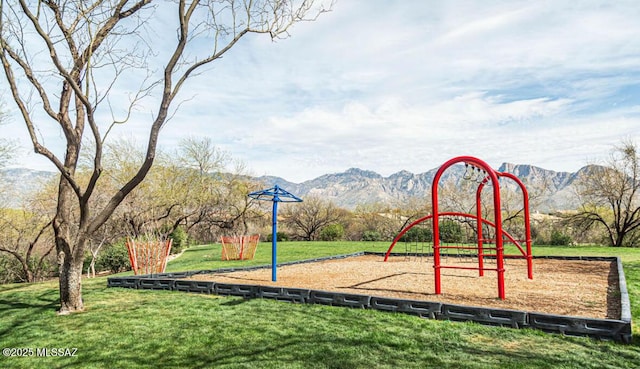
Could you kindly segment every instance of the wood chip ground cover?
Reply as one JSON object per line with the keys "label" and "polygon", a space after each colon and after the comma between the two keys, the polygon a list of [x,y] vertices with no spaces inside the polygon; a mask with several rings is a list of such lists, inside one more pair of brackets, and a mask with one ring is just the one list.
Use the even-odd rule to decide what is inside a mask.
{"label": "wood chip ground cover", "polygon": [[[434,301],[471,306],[479,306],[563,315],[605,319],[620,319],[620,306],[617,270],[614,262],[541,259],[534,259],[532,280],[527,279],[526,260],[505,259],[505,300],[498,299],[496,271],[485,271],[484,277],[479,277],[477,270],[442,269],[442,295],[435,295],[433,261],[431,257],[391,257],[386,263],[381,256],[367,255],[355,257],[279,267],[277,271],[278,282],[271,282],[271,269],[264,269],[218,274],[196,275],[192,279],[198,280],[211,280],[221,283],[248,284],[320,290],[417,300]],[[444,257],[442,265],[477,266],[472,258]],[[484,266],[495,269],[495,261],[487,260]]]}

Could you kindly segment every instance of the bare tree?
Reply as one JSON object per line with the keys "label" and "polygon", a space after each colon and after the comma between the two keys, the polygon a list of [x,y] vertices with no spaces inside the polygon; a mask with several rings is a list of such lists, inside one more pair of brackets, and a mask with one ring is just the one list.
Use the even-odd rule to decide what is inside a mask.
{"label": "bare tree", "polygon": [[352,214],[353,221],[349,225],[350,237],[356,239],[365,239],[369,240],[373,239],[388,240],[393,239],[395,235],[409,224],[418,218],[427,214],[426,206],[423,199],[415,198],[410,198],[402,202],[402,207],[398,207],[394,208],[389,205],[381,203],[359,204]]}
{"label": "bare tree", "polygon": [[21,275],[20,279],[25,282],[33,282],[39,279],[45,271],[45,262],[50,253],[53,251],[54,245],[49,236],[50,231],[51,221],[44,223],[34,215],[25,210],[4,210],[1,215],[0,223],[2,239],[0,242],[0,253],[4,253],[10,255],[17,260],[21,268]]}
{"label": "bare tree", "polygon": [[95,268],[99,252],[102,247],[105,243],[107,237],[104,237],[98,241],[97,244],[91,240],[89,241],[89,245],[88,249],[91,254],[91,260],[87,268],[87,278],[95,278],[96,274],[96,270]]}
{"label": "bare tree", "polygon": [[[244,174],[244,167],[232,160],[229,154],[216,148],[209,138],[198,139],[190,138],[181,141],[179,150],[169,154],[160,152],[153,167],[143,182],[128,196],[114,213],[111,222],[119,224],[119,228],[125,230],[128,236],[136,238],[149,233],[158,234],[166,238],[180,226],[192,236],[197,232],[201,234],[215,229],[228,233],[246,232],[247,221],[255,216],[251,210],[256,205],[247,197],[248,193],[256,189],[257,184]],[[106,156],[114,174],[112,180],[116,187],[143,156],[134,143],[126,140],[109,147]]]}
{"label": "bare tree", "polygon": [[53,215],[50,210],[50,203],[47,199],[52,187],[45,185],[39,192],[28,195],[28,201],[24,200],[19,209],[7,208],[0,208],[0,255],[4,254],[17,261],[20,267],[19,280],[26,282],[34,282],[47,275],[51,268],[50,256],[54,248],[53,233],[51,228]]}
{"label": "bare tree", "polygon": [[[18,262],[20,270],[16,273],[19,280],[26,282],[33,282],[39,279],[45,271],[48,258],[54,248],[51,235],[52,214],[47,209],[46,196],[48,188],[45,184],[39,192],[27,195],[28,199],[24,200],[20,209],[14,209],[10,206],[0,205],[0,255],[6,255]],[[0,169],[11,160],[17,147],[15,143],[0,137]],[[0,176],[0,191],[3,199],[7,197],[18,198]],[[0,124],[2,124],[3,115],[0,111]]]}
{"label": "bare tree", "polygon": [[619,247],[628,245],[626,239],[640,229],[640,155],[636,144],[626,140],[619,146],[615,146],[604,166],[594,165],[589,166],[576,186],[581,205],[577,213],[569,217],[569,221],[574,225],[582,229],[588,229],[594,226],[599,226],[603,228],[611,246]]}
{"label": "bare tree", "polygon": [[[12,159],[16,150],[18,149],[16,143],[5,137],[0,137],[0,168],[2,168],[8,164]],[[7,114],[2,101],[0,101],[0,125],[5,124],[7,118]]]}
{"label": "bare tree", "polygon": [[0,168],[4,167],[11,159],[13,151],[17,148],[16,147],[14,143],[4,138],[0,138]]}
{"label": "bare tree", "polygon": [[[272,39],[286,37],[292,25],[303,20],[312,20],[326,10],[310,1],[257,1],[247,0],[207,1],[99,0],[95,1],[17,0],[0,0],[0,59],[9,89],[31,139],[34,151],[48,159],[61,173],[53,227],[60,270],[60,315],[83,310],[81,280],[83,259],[90,238],[109,218],[121,203],[144,179],[154,163],[160,130],[175,112],[177,97],[187,80],[224,55],[246,35],[256,33],[269,35]],[[155,107],[148,129],[148,138],[143,161],[132,176],[120,188],[113,192],[104,206],[93,208],[91,200],[103,174],[103,146],[110,132],[117,126],[126,122],[142,102]],[[41,125],[53,123],[60,131],[65,152],[58,154],[56,146],[40,137]],[[92,169],[88,181],[82,182],[77,179],[78,162],[83,150],[91,147]],[[175,23],[163,24],[164,28],[175,26],[176,31],[173,38],[151,27],[152,21],[169,17]],[[130,102],[120,118],[113,117],[118,111],[114,106],[128,94]],[[122,93],[137,81],[141,84],[136,90]],[[161,51],[152,47],[162,45]]]}
{"label": "bare tree", "polygon": [[307,196],[303,202],[294,206],[287,206],[283,212],[283,217],[286,219],[284,223],[297,232],[297,236],[306,241],[312,241],[317,239],[320,230],[324,227],[340,220],[342,213],[339,208],[335,206],[332,202],[325,201],[316,196]]}

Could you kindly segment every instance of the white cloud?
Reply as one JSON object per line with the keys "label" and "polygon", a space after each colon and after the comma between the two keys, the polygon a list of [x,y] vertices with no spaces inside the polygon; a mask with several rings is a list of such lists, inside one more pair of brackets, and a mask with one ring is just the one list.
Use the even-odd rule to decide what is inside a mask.
{"label": "white cloud", "polygon": [[[172,122],[163,131],[160,144],[170,147],[187,135],[211,136],[215,143],[246,163],[257,174],[274,174],[296,181],[357,166],[387,175],[403,169],[423,173],[456,155],[475,155],[495,166],[503,162],[528,163],[556,170],[576,170],[592,159],[603,157],[623,138],[640,139],[640,42],[636,41],[640,30],[640,10],[635,1],[430,1],[389,3],[381,0],[338,1],[333,12],[321,16],[316,22],[297,24],[290,39],[275,41],[254,35],[240,42],[229,54],[186,85],[181,97],[187,99]],[[148,125],[131,124],[120,129],[141,136]],[[135,118],[148,121],[150,111],[144,111]]]}

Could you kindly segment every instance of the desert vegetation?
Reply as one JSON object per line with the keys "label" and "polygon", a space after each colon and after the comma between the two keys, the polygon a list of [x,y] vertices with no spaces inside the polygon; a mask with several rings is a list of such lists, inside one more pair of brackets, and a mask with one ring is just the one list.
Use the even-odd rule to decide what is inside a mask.
{"label": "desert vegetation", "polygon": [[[269,204],[248,198],[248,193],[267,186],[245,172],[244,165],[214,146],[209,139],[190,138],[183,141],[176,152],[160,152],[156,163],[145,180],[131,193],[103,226],[89,239],[83,262],[83,273],[93,276],[101,272],[119,272],[130,268],[124,243],[126,239],[147,236],[170,237],[173,241],[172,253],[178,253],[187,246],[218,242],[221,236],[248,234],[261,234],[263,242],[271,239],[271,210]],[[589,181],[605,177],[595,172],[579,184],[575,194],[582,200],[580,208],[570,211],[533,215],[531,222],[533,244],[558,246],[581,245],[599,245],[614,247],[637,247],[639,219],[638,181],[628,169],[620,169],[621,163],[607,167],[611,173],[626,173],[630,175],[609,176],[609,181],[621,181],[617,187],[610,183],[601,186],[600,190],[616,188],[617,208],[606,206],[606,199],[613,198],[610,192],[598,194],[598,187]],[[301,203],[282,204],[278,241],[391,241],[405,226],[431,211],[427,199],[414,199],[400,206],[378,203],[361,205],[353,209],[345,209],[317,196],[310,196]],[[0,245],[0,279],[3,283],[36,281],[57,276],[57,263],[53,239],[52,224],[56,186],[54,182],[44,183],[18,209],[4,205],[0,211],[3,239]],[[111,174],[97,193],[113,191],[142,159],[143,153],[133,142],[119,141],[105,150],[105,165]],[[503,210],[506,230],[517,235],[522,229],[522,210],[516,195],[505,189],[506,204]],[[465,199],[465,192],[445,186],[443,199],[445,209],[466,209],[473,207],[471,199]],[[440,236],[447,242],[461,242],[464,238],[460,225],[453,222],[443,222]],[[402,242],[428,242],[432,239],[431,229],[417,226],[404,236]],[[623,147],[627,155],[614,156],[628,165],[637,165],[636,145],[628,143]],[[96,207],[103,197],[96,195]],[[615,147],[613,152],[619,154],[620,147]],[[482,209],[486,214],[492,209]]]}

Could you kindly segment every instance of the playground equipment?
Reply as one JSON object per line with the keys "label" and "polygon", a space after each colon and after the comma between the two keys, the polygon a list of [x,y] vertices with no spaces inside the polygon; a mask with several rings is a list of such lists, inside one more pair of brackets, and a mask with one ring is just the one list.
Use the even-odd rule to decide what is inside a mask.
{"label": "playground equipment", "polygon": [[267,189],[250,193],[248,196],[253,199],[273,202],[272,211],[272,281],[276,282],[277,278],[277,211],[279,202],[302,202],[303,200],[281,188],[277,184],[274,187]]}
{"label": "playground equipment", "polygon": [[135,275],[142,274],[164,273],[167,262],[167,257],[169,256],[172,244],[172,239],[165,240],[151,239],[127,239],[126,246],[128,250],[130,262]]}
{"label": "playground equipment", "polygon": [[259,241],[260,235],[242,236],[221,236],[222,250],[222,260],[253,260],[257,247]]}
{"label": "playground equipment", "polygon": [[[428,220],[432,222],[435,293],[441,295],[441,269],[469,269],[478,270],[480,276],[484,276],[484,271],[488,270],[497,272],[498,293],[499,299],[505,299],[504,271],[504,258],[526,258],[528,279],[533,279],[528,193],[523,183],[515,176],[509,173],[495,171],[485,162],[477,158],[469,156],[458,156],[444,163],[435,174],[432,185],[432,213],[415,221],[400,231],[391,244],[385,256],[386,262],[393,248],[403,235],[413,227]],[[460,212],[440,212],[438,198],[439,185],[443,174],[448,168],[459,163],[464,163],[465,169],[462,180],[476,182],[476,214],[471,214]],[[521,190],[523,199],[524,227],[524,239],[517,240],[503,228],[499,178],[506,178],[515,182]],[[464,220],[465,224],[475,227],[475,244],[467,242],[442,242],[441,218],[443,221],[454,219],[458,221]],[[442,265],[442,249],[449,250],[462,251],[477,257],[477,268],[464,265]],[[482,217],[482,190],[488,186],[492,187],[493,201],[493,222]],[[504,255],[504,241],[514,244],[520,253],[513,255]],[[495,258],[495,268],[485,266],[485,261],[487,257]],[[492,229],[494,236],[490,236]],[[493,243],[495,246],[486,246]]]}

